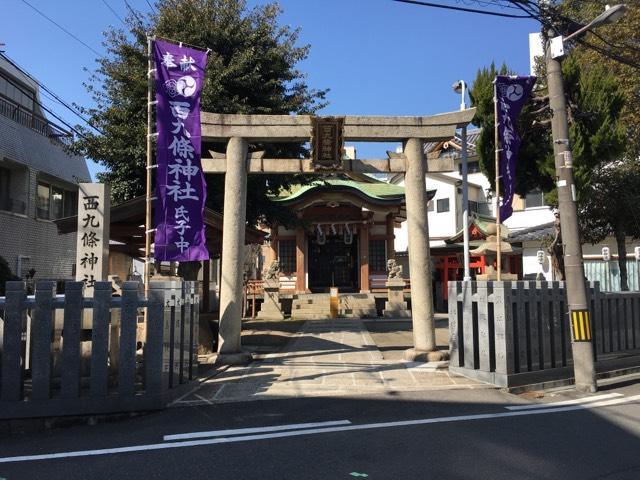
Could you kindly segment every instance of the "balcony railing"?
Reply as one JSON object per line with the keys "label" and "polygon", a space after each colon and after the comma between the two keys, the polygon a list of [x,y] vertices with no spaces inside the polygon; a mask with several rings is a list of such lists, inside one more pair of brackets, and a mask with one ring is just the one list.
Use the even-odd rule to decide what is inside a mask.
{"label": "balcony railing", "polygon": [[43,117],[35,114],[16,103],[4,95],[0,94],[0,114],[15,121],[20,124],[27,127],[48,138],[61,144],[68,145],[72,139],[72,135],[67,131]]}

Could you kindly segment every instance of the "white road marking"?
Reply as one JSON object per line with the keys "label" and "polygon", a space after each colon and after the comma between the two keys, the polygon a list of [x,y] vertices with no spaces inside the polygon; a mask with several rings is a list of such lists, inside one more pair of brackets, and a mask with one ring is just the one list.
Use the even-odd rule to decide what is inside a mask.
{"label": "white road marking", "polygon": [[505,408],[512,411],[521,410],[529,410],[545,408],[550,408],[558,406],[584,404],[612,398],[624,396],[619,393],[609,393],[611,394],[606,394],[563,401],[546,403],[506,406]]}
{"label": "white road marking", "polygon": [[65,452],[46,454],[17,456],[0,458],[0,463],[9,463],[77,457],[94,456],[145,451],[180,448],[261,440],[341,432],[377,429],[384,428],[479,420],[536,415],[543,415],[562,412],[581,411],[592,408],[618,405],[640,401],[640,395],[602,401],[578,406],[569,406],[545,409],[516,411],[423,419],[402,421],[340,426],[249,435],[174,442],[170,442],[103,449]]}
{"label": "white road marking", "polygon": [[336,421],[332,421],[309,423],[291,424],[265,427],[247,428],[197,432],[181,434],[165,435],[163,438],[164,441],[177,440],[181,440],[197,438],[201,438],[218,437],[230,435],[238,435],[282,431],[332,426],[345,425],[349,425],[352,423],[348,420],[340,420]]}
{"label": "white road marking", "polygon": [[207,404],[212,405],[213,403],[207,399],[197,394],[194,394],[196,397]]}

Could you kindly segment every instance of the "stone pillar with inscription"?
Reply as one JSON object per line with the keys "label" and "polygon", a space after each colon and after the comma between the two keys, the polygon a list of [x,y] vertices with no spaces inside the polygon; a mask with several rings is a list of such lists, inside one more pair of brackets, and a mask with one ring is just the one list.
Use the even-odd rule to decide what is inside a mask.
{"label": "stone pillar with inscription", "polygon": [[95,281],[106,281],[108,274],[110,219],[110,189],[107,184],[97,183],[80,183],[78,195],[77,233],[76,252],[76,280],[85,283],[84,297],[93,297]]}
{"label": "stone pillar with inscription", "polygon": [[[106,281],[109,273],[110,204],[110,190],[109,185],[100,183],[79,183],[77,223],[76,260],[76,280],[84,283],[84,297],[93,297],[95,282]],[[91,353],[90,330],[92,326],[92,309],[83,309],[82,327],[85,332],[85,336],[81,342],[82,370],[87,373]],[[119,312],[111,320],[111,338],[116,342],[119,337]],[[110,364],[112,368],[116,368],[118,358],[112,358]]]}

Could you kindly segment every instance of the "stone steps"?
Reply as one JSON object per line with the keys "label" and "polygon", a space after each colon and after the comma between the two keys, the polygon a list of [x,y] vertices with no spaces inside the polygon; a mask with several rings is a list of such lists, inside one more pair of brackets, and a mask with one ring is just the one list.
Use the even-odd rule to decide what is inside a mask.
{"label": "stone steps", "polygon": [[[301,294],[294,297],[292,305],[291,318],[303,320],[314,319],[326,319],[331,317],[330,295],[326,294]],[[351,318],[376,317],[377,313],[375,305],[375,297],[370,294],[339,294],[338,317]]]}

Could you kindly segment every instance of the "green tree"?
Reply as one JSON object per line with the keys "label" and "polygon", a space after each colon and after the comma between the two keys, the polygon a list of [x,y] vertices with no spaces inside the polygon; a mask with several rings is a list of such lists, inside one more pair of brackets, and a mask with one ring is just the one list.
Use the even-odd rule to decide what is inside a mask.
{"label": "green tree", "polygon": [[[619,116],[626,132],[625,157],[632,159],[640,158],[640,102],[640,76],[638,70],[640,63],[640,3],[631,1],[623,2],[611,2],[607,0],[563,0],[556,3],[558,21],[569,18],[581,24],[587,23],[604,11],[607,4],[618,3],[627,3],[627,9],[624,16],[613,24],[599,26],[596,31],[586,34],[583,40],[595,48],[578,43],[571,53],[581,65],[600,65],[616,79],[625,101]],[[574,32],[575,24],[567,29]]]}
{"label": "green tree", "polygon": [[[582,197],[583,191],[588,188],[591,175],[595,168],[618,158],[624,149],[625,131],[620,120],[620,114],[624,104],[624,97],[614,76],[601,65],[581,64],[578,59],[568,56],[562,64],[568,113],[570,144],[572,148],[574,169],[578,199]],[[533,99],[524,107],[518,121],[518,131],[523,139],[517,163],[515,192],[523,196],[529,191],[540,188],[545,193],[545,200],[548,205],[557,205],[557,192],[555,188],[555,166],[551,128],[551,118],[543,64],[539,66],[539,76]],[[481,169],[491,182],[495,183],[495,160],[493,82],[496,74],[512,74],[505,64],[498,70],[493,63],[489,68],[480,69],[470,91],[471,103],[478,108],[473,122],[483,129],[477,144]],[[555,270],[558,275],[563,276],[561,225],[556,221],[556,236],[548,248],[552,256]]]}
{"label": "green tree", "polygon": [[[600,65],[581,66],[575,58],[568,56],[562,65],[568,109],[569,129],[578,194],[588,185],[591,172],[597,166],[618,158],[624,148],[625,131],[620,121],[620,113],[624,104],[624,97],[614,76]],[[522,142],[518,158],[516,174],[516,193],[523,195],[534,189],[539,188],[546,193],[546,201],[552,205],[557,202],[555,192],[555,167],[551,134],[551,117],[543,71],[541,71],[535,89],[534,97],[524,108],[517,123]],[[478,108],[473,122],[482,128],[478,144],[481,168],[491,182],[495,182],[495,163],[493,83],[496,74],[512,74],[505,64],[498,70],[493,64],[488,68],[480,69],[470,91],[472,105]]]}
{"label": "green tree", "polygon": [[[540,115],[540,105],[534,100],[525,104],[518,121],[518,128],[522,141],[516,173],[516,193],[522,195],[537,188],[547,192],[553,188],[553,170],[549,170],[547,162],[540,160],[551,156],[552,161],[550,129],[546,124],[546,115]],[[497,75],[508,75],[515,74],[504,64],[498,69],[493,62],[489,67],[482,68],[478,72],[470,90],[471,104],[477,109],[473,123],[481,129],[477,145],[481,170],[495,186],[495,176],[494,95],[494,80]]]}
{"label": "green tree", "polygon": [[21,280],[16,276],[12,273],[7,261],[4,257],[0,256],[0,295],[5,295],[5,286],[7,281]]}
{"label": "green tree", "polygon": [[[309,46],[296,46],[299,31],[278,25],[279,7],[274,3],[248,9],[244,0],[158,0],[155,5],[156,13],[145,16],[133,10],[126,20],[126,29],[112,28],[105,33],[105,46],[109,55],[98,60],[99,66],[85,85],[95,100],[95,107],[83,109],[100,133],[87,128],[73,146],[75,150],[107,167],[108,171],[99,175],[100,180],[111,184],[113,200],[119,202],[144,193],[146,154],[146,101],[147,79],[146,35],[149,34],[211,49],[201,101],[203,110],[219,113],[266,114],[309,114],[324,106],[326,90],[314,90],[309,87],[303,74],[295,66],[308,56]],[[247,222],[263,221],[267,223],[276,218],[286,223],[288,212],[265,200],[268,195],[305,180],[293,175],[249,176],[247,211]],[[222,175],[208,175],[208,205],[221,212],[224,186]],[[268,152],[294,157],[303,153],[302,145],[284,145]],[[224,151],[224,145],[203,144],[203,152],[212,149]],[[255,149],[265,148],[254,144]]]}
{"label": "green tree", "polygon": [[618,161],[599,168],[595,171],[579,205],[579,213],[582,235],[585,240],[593,244],[598,243],[610,236],[615,236],[618,252],[618,261],[620,272],[621,290],[625,291],[629,289],[628,282],[626,240],[627,236],[636,239],[640,238],[640,215],[637,211],[640,201],[640,161]]}

